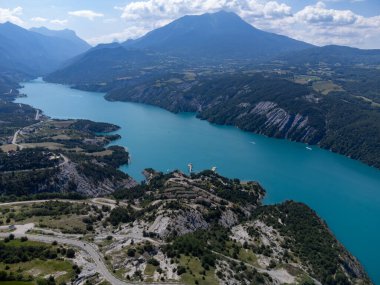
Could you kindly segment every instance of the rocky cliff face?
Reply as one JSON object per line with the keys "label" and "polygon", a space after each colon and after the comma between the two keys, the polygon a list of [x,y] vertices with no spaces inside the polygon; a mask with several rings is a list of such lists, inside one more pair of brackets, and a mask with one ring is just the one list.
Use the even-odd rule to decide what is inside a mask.
{"label": "rocky cliff face", "polygon": [[323,111],[319,104],[322,99],[305,86],[295,84],[285,80],[267,78],[255,75],[251,77],[239,76],[225,77],[214,79],[197,79],[192,81],[178,80],[157,80],[137,83],[129,88],[114,90],[107,94],[106,99],[138,102],[158,106],[173,112],[196,112],[199,118],[218,124],[233,125],[245,130],[272,137],[281,138],[312,144],[318,144],[325,134],[325,123]]}
{"label": "rocky cliff face", "polygon": [[[171,272],[178,272],[174,280],[180,280],[185,273],[183,281],[192,278],[196,279],[198,270],[201,277],[212,278],[219,284],[303,284],[313,284],[317,285],[328,284],[372,284],[359,262],[339,243],[316,213],[304,204],[288,201],[281,204],[266,206],[260,205],[265,191],[256,182],[241,182],[237,179],[227,179],[211,171],[207,171],[187,176],[179,172],[164,174],[146,170],[147,184],[123,193],[128,199],[118,196],[121,205],[130,205],[124,209],[135,218],[128,223],[117,227],[115,234],[129,237],[122,241],[117,241],[109,246],[113,257],[124,251],[116,249],[127,246],[129,252],[133,248],[139,251],[148,244],[150,252],[163,264],[172,264],[164,276],[172,276]],[[140,256],[126,256],[116,262],[130,268],[130,264],[138,264],[143,271],[150,257],[145,254]],[[270,106],[269,110],[277,107],[273,104],[263,103],[260,110]],[[198,264],[200,269],[195,269],[189,262]]]}
{"label": "rocky cliff face", "polygon": [[[290,113],[290,111],[280,107],[276,102],[268,101],[261,101],[255,104],[245,103],[240,103],[234,107],[229,106],[229,109],[234,108],[233,112],[239,115],[228,117],[225,123],[236,126],[242,129],[269,136],[288,139],[308,143],[314,143],[318,141],[318,130],[310,124],[308,116],[298,113]],[[212,122],[218,122],[218,119],[213,119],[213,108],[201,112],[199,116]]]}
{"label": "rocky cliff face", "polygon": [[93,179],[78,171],[76,163],[72,162],[68,162],[67,164],[63,165],[57,173],[55,179],[57,188],[62,192],[62,189],[66,189],[77,192],[85,196],[92,197],[96,197],[108,195],[115,191],[115,189],[124,188],[130,188],[137,185],[136,181],[134,181],[131,177],[127,177],[123,179],[105,179],[100,182],[97,182]]}
{"label": "rocky cliff face", "polygon": [[225,182],[216,174],[201,175],[195,179],[191,179],[178,172],[174,172],[171,178],[166,180],[164,188],[160,191],[154,194],[155,198],[154,207],[151,208],[149,213],[141,220],[149,226],[149,231],[162,238],[166,238],[176,236],[180,236],[197,230],[210,228],[212,224],[216,223],[224,227],[231,227],[237,224],[243,216],[249,216],[251,211],[261,203],[259,201],[263,194],[262,188],[257,184],[246,184],[247,191],[244,197],[252,199],[248,201],[238,210],[234,207],[234,203],[222,197],[228,193],[220,195],[216,186],[204,187],[208,179],[211,184],[220,183],[231,183],[230,188],[233,182]]}

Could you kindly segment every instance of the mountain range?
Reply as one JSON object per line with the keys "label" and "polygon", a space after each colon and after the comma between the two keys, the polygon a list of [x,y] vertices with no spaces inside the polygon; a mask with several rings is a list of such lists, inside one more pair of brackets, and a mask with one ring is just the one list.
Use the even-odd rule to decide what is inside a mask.
{"label": "mountain range", "polygon": [[[114,81],[109,88],[119,87],[120,83],[114,83],[121,78],[129,78],[159,70],[171,71],[186,67],[193,68],[208,66],[234,66],[255,65],[275,60],[297,65],[326,63],[337,64],[370,64],[380,62],[380,50],[364,50],[341,46],[331,46],[319,47],[283,36],[259,30],[246,22],[237,15],[233,13],[221,11],[216,13],[182,17],[163,27],[152,31],[139,39],[126,41],[122,43],[102,44],[73,59],[64,66],[46,77],[47,81],[80,85],[94,84]],[[106,87],[103,91],[108,91]]]}
{"label": "mountain range", "polygon": [[50,75],[46,78],[51,81],[76,84],[91,83],[113,80],[134,75],[144,69],[161,67],[167,69],[189,66],[194,67],[207,65],[216,66],[221,64],[242,63],[258,63],[267,62],[275,59],[284,61],[290,64],[317,64],[321,62],[355,64],[370,64],[380,62],[380,50],[363,50],[340,46],[319,47],[284,36],[259,30],[243,20],[237,15],[230,12],[221,11],[216,13],[209,13],[201,15],[184,16],[135,40],[129,40],[122,43],[102,44],[93,48],[87,43],[70,30],[53,31],[43,27],[27,30],[8,22],[0,25],[0,71],[17,71],[33,76]]}
{"label": "mountain range", "polygon": [[255,62],[267,60],[285,53],[298,51],[313,47],[312,45],[283,36],[258,30],[233,13],[221,11],[216,13],[182,17],[163,27],[152,31],[139,39],[131,40],[121,43],[103,44],[96,47],[70,61],[64,67],[49,75],[46,79],[50,81],[73,84],[93,84],[99,82],[115,80],[136,75],[141,70],[148,69],[152,70],[162,69],[166,71],[187,66],[215,65],[243,61],[250,61]]}
{"label": "mountain range", "polygon": [[373,65],[380,64],[380,50],[378,49],[366,50],[355,48],[343,46],[331,45],[320,47],[315,47],[298,51],[288,53],[280,56],[279,59],[284,60],[289,64],[306,64],[317,65],[321,63],[333,65],[344,65],[349,66],[361,64],[369,65]]}
{"label": "mountain range", "polygon": [[312,47],[312,45],[283,36],[262,31],[243,21],[237,14],[230,12],[221,11],[216,13],[209,13],[197,16],[184,16],[161,28],[152,31],[137,40],[124,42],[122,45],[128,48],[135,48],[156,51],[165,54],[193,59],[194,58],[206,60],[211,58],[215,61],[230,59],[240,60],[245,59],[265,59],[270,58],[277,54],[292,51],[300,50]]}
{"label": "mountain range", "polygon": [[91,46],[82,40],[72,31],[67,30],[63,31],[51,31],[45,28],[28,30],[8,22],[0,25],[0,72],[8,71],[19,72],[29,76],[40,76],[51,72],[59,67],[62,63],[75,56],[88,50]]}
{"label": "mountain range", "polygon": [[[72,30],[67,29],[61,30],[51,30],[47,28],[42,26],[43,27],[35,27],[28,30],[34,32],[35,32],[45,36],[58,38],[63,39],[68,41],[72,44],[81,52],[88,50],[88,49],[92,47],[85,41],[76,35],[76,33]],[[82,51],[79,50],[82,49]]]}

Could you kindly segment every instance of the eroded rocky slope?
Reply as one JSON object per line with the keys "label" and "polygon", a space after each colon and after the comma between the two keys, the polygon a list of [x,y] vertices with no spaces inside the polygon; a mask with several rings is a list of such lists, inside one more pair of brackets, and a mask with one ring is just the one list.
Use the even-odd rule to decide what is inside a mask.
{"label": "eroded rocky slope", "polygon": [[[261,206],[264,191],[258,183],[227,179],[209,171],[187,176],[179,172],[164,174],[149,170],[145,173],[148,179],[146,184],[127,190],[120,190],[114,193],[120,204],[112,210],[103,229],[98,230],[95,241],[100,245],[111,267],[122,277],[129,280],[142,281],[179,280],[188,284],[371,284],[361,265],[334,237],[324,222],[306,205],[289,201],[278,205]],[[113,226],[113,235],[106,236]]]}

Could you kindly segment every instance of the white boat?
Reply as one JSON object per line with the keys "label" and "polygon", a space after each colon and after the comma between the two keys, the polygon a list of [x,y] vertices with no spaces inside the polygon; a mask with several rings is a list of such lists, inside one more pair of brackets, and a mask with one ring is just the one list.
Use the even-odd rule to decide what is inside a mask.
{"label": "white boat", "polygon": [[308,150],[312,150],[312,148],[308,146],[305,148]]}

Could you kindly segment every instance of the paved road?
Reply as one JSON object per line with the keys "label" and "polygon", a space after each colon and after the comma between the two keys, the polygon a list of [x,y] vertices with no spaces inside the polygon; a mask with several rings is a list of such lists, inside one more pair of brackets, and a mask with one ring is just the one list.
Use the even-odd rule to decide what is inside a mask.
{"label": "paved road", "polygon": [[37,109],[36,111],[35,120],[39,120],[40,112],[41,111]]}
{"label": "paved road", "polygon": [[[32,235],[25,233],[35,225],[32,224],[25,225],[16,225],[16,230],[11,233],[15,235],[16,239],[24,236],[28,237],[29,240],[42,242],[47,243],[52,243],[54,240],[61,244],[65,244],[80,248],[89,254],[95,263],[96,264],[97,272],[105,278],[109,282],[113,285],[126,285],[139,284],[162,285],[174,285],[172,284],[180,285],[180,283],[176,282],[142,283],[144,282],[125,282],[115,277],[109,270],[105,264],[102,256],[97,248],[93,244],[75,239],[63,237],[52,236],[38,235]],[[0,207],[3,206],[21,205],[24,204],[41,203],[46,202],[52,200],[33,200],[31,201],[24,201],[4,203],[0,203]],[[103,205],[96,198],[89,201],[73,200],[61,200],[57,199],[53,201],[59,201],[75,203],[84,203],[82,202],[98,204]],[[10,232],[5,233],[0,233],[0,238],[4,238],[9,236]],[[7,228],[10,226],[3,226]]]}
{"label": "paved road", "polygon": [[12,140],[12,144],[17,146],[20,147],[21,150],[21,146],[17,144],[17,138],[21,130],[22,129],[18,130],[17,130],[14,135]]}
{"label": "paved road", "polygon": [[[52,243],[54,240],[61,244],[65,244],[73,246],[79,248],[88,253],[96,264],[97,272],[105,278],[109,282],[113,285],[128,285],[137,284],[134,282],[125,282],[115,277],[109,270],[105,264],[102,257],[97,249],[91,244],[87,242],[66,238],[52,236],[34,235],[18,233],[14,233],[15,237],[19,238],[25,235],[29,240],[42,242],[47,243]],[[178,284],[180,283],[172,282],[146,283],[139,282],[138,284],[165,285],[169,285]],[[0,233],[0,238],[4,238],[10,235],[8,233]]]}
{"label": "paved road", "polygon": [[[56,201],[74,203],[84,203],[96,205],[101,206],[103,205],[108,206],[112,209],[116,207],[116,201],[110,199],[104,198],[93,198],[89,200],[77,200],[57,199],[33,200],[25,201],[8,202],[4,203],[0,203],[0,207],[5,206],[12,206],[28,204],[34,204],[47,202],[52,201]],[[118,204],[121,206],[128,206],[129,204],[121,202]],[[135,210],[141,210],[141,208],[131,205]]]}
{"label": "paved road", "polygon": [[[113,276],[108,269],[104,263],[97,249],[90,244],[89,243],[77,240],[59,237],[38,235],[34,235],[14,233],[15,237],[19,238],[25,235],[29,240],[42,242],[47,243],[52,243],[54,240],[61,244],[67,244],[81,249],[88,253],[96,264],[97,272],[105,278],[109,282],[116,285],[120,285],[131,284],[122,281]],[[0,237],[7,237],[10,233],[4,234],[0,233]]]}
{"label": "paved road", "polygon": [[52,199],[36,200],[20,201],[12,202],[0,203],[0,207],[5,206],[12,206],[28,204],[34,204],[43,203],[51,201],[67,202],[72,203],[76,203],[80,204],[83,203],[99,205],[104,205],[109,206],[114,209],[115,205],[108,203],[104,202],[108,200],[103,201],[102,203],[103,198],[93,198],[89,200],[77,200],[57,199]]}

